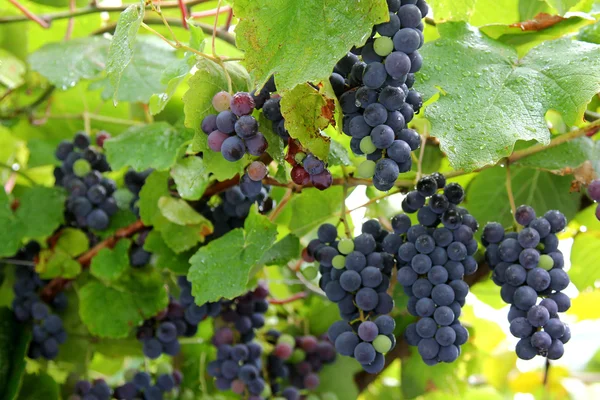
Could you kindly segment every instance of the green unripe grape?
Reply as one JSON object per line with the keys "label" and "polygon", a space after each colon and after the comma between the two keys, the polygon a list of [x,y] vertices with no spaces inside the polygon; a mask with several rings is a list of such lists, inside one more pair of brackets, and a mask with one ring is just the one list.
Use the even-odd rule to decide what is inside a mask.
{"label": "green unripe grape", "polygon": [[350,253],[354,250],[354,244],[353,240],[349,239],[341,239],[338,244],[338,251],[341,253],[346,255]]}
{"label": "green unripe grape", "polygon": [[134,198],[134,194],[132,193],[128,190],[124,188],[119,188],[121,189],[117,189],[113,195],[117,204],[118,208],[124,210],[128,210],[130,207],[131,203]]}
{"label": "green unripe grape", "polygon": [[311,265],[310,265],[301,270],[302,275],[308,280],[312,280],[316,278],[318,274],[318,272],[317,268]]}
{"label": "green unripe grape", "polygon": [[172,365],[166,362],[161,362],[163,363],[158,364],[156,373],[158,374],[156,375],[162,375],[166,374],[169,375],[173,373]]}
{"label": "green unripe grape", "polygon": [[331,392],[327,392],[322,394],[321,395],[321,400],[338,400],[338,398],[336,394]]}
{"label": "green unripe grape", "polygon": [[[185,389],[181,394],[179,398],[181,400],[195,400],[196,397],[195,396],[192,390],[188,389]],[[268,387],[268,385],[265,386]]]}
{"label": "green unripe grape", "polygon": [[295,349],[292,354],[292,355],[289,360],[290,360],[290,362],[295,364],[296,363],[303,362],[306,357],[306,353],[301,349]]}
{"label": "green unripe grape", "polygon": [[301,164],[307,156],[306,153],[302,152],[299,152],[295,154],[294,158],[297,163]]}
{"label": "green unripe grape", "polygon": [[538,264],[538,267],[548,271],[552,269],[554,265],[554,260],[548,255],[545,254],[540,256]]}
{"label": "green unripe grape", "polygon": [[294,338],[290,335],[286,334],[284,334],[280,336],[277,342],[279,344],[283,343],[287,344],[293,348],[294,347],[296,342]]}
{"label": "green unripe grape", "polygon": [[373,45],[375,53],[381,57],[385,57],[391,53],[394,49],[394,44],[392,39],[383,35],[375,40]]}
{"label": "green unripe grape", "polygon": [[305,397],[305,400],[319,400],[319,397],[313,394],[309,394],[309,395]]}
{"label": "green unripe grape", "polygon": [[361,151],[365,154],[370,154],[376,151],[377,149],[375,145],[374,145],[370,136],[367,136],[362,139],[361,138],[360,146],[359,146]]}
{"label": "green unripe grape", "polygon": [[390,350],[392,346],[392,342],[391,341],[387,336],[383,335],[378,335],[373,342],[373,347],[374,345],[375,350],[381,353],[386,353]]}
{"label": "green unripe grape", "polygon": [[266,384],[264,388],[261,394],[261,395],[263,398],[267,398],[271,397],[272,393],[270,385]]}
{"label": "green unripe grape", "polygon": [[91,171],[91,167],[88,161],[84,159],[78,159],[73,165],[73,171],[77,177],[83,177]]}
{"label": "green unripe grape", "polygon": [[341,269],[344,268],[345,264],[345,257],[341,255],[338,255],[333,258],[332,263],[333,267],[337,269]]}
{"label": "green unripe grape", "polygon": [[[364,160],[357,168],[357,174],[356,172],[357,177],[362,178],[367,178],[365,179],[371,178],[374,176],[376,167],[376,163],[374,161],[368,160]],[[362,146],[362,141],[361,144]]]}

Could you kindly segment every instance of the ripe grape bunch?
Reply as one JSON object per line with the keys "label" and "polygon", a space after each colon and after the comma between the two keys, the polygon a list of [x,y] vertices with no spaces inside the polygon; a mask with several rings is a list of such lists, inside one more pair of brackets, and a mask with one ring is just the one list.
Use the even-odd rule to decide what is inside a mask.
{"label": "ripe grape bunch", "polygon": [[420,110],[422,103],[421,95],[412,88],[415,81],[414,74],[422,67],[422,58],[418,51],[424,43],[422,18],[426,16],[429,10],[425,0],[411,1],[388,0],[389,21],[376,26],[372,35],[363,47],[354,49],[338,62],[330,79],[332,85],[339,99],[344,116],[343,123],[343,132],[352,137],[350,146],[355,155],[366,155],[367,159],[358,166],[357,172],[360,177],[373,179],[374,186],[379,190],[386,191],[392,188],[399,174],[410,170],[412,165],[411,152],[417,150],[421,144],[420,135],[406,126]]}
{"label": "ripe grape bunch", "polygon": [[[115,182],[103,176],[102,173],[111,170],[105,158],[98,148],[91,146],[90,137],[83,133],[77,133],[72,141],[62,141],[58,146],[55,154],[57,159],[62,161],[62,165],[54,170],[56,185],[64,187],[69,194],[66,210],[67,221],[75,226],[83,228],[89,227],[94,230],[104,230],[108,228],[111,216],[118,211],[117,203],[113,195],[117,189]],[[99,148],[109,136],[101,132],[95,138]]]}
{"label": "ripe grape bunch", "polygon": [[[48,304],[42,300],[39,294],[42,289],[48,282],[41,279],[32,267],[20,266],[16,271],[16,280],[13,287],[14,297],[12,307],[15,317],[20,323],[32,323],[32,340],[28,352],[28,357],[35,359],[42,357],[49,360],[55,359],[59,351],[59,345],[66,341],[67,335],[60,316],[53,312],[63,312],[67,307],[68,303],[66,295],[61,292]],[[33,262],[40,250],[38,242],[30,242],[15,256],[17,260]]]}
{"label": "ripe grape bunch", "polygon": [[558,313],[567,311],[571,304],[569,297],[562,292],[570,282],[568,274],[563,270],[564,264],[563,254],[558,249],[558,239],[556,234],[562,231],[566,226],[567,220],[561,212],[552,210],[537,218],[533,208],[525,204],[516,209],[515,220],[522,228],[517,232],[505,232],[502,225],[493,222],[486,225],[483,232],[482,240],[486,248],[486,258],[490,267],[493,271],[492,279],[501,289],[502,300],[512,305],[508,314],[511,334],[520,339],[516,347],[516,353],[519,358],[529,360],[538,355],[554,360],[561,358],[564,353],[564,344],[570,340],[571,334],[569,327],[559,319]]}
{"label": "ripe grape bunch", "polygon": [[[183,378],[182,372],[172,369],[170,364],[162,363],[157,366],[157,372],[153,383],[152,375],[146,372],[133,370],[126,371],[125,376],[126,382],[122,385],[115,388],[113,393],[114,399],[125,400],[134,400],[139,399],[156,400],[160,400],[164,398],[174,398],[176,392],[178,392]],[[82,400],[87,400],[85,396]]]}
{"label": "ripe grape bunch", "polygon": [[330,300],[338,304],[342,321],[338,321],[331,326],[328,334],[338,353],[355,358],[367,372],[376,373],[384,368],[384,354],[395,346],[395,337],[393,336],[394,322],[392,318],[385,315],[392,311],[394,304],[392,297],[387,293],[394,264],[393,256],[382,251],[382,243],[388,234],[375,219],[363,224],[362,234],[352,239],[337,239],[337,228],[330,224],[322,224],[318,230],[318,239],[311,240],[307,249],[308,254],[320,263],[319,269],[322,276],[319,284]]}
{"label": "ripe grape bunch", "polygon": [[266,333],[267,342],[274,346],[274,351],[267,357],[267,368],[272,394],[278,394],[287,399],[300,399],[300,391],[304,389],[309,390],[316,390],[320,383],[318,373],[324,366],[335,361],[336,355],[334,347],[326,337],[320,339],[311,335],[295,337],[272,329]]}
{"label": "ripe grape bunch", "polygon": [[142,342],[144,355],[151,359],[157,359],[162,353],[172,356],[177,355],[180,351],[180,344],[177,337],[193,337],[197,332],[198,324],[208,316],[215,317],[222,311],[220,302],[206,304],[199,306],[195,304],[191,291],[191,285],[184,276],[180,276],[177,281],[180,289],[180,297],[178,302],[171,297],[168,307],[156,316],[145,321],[137,330],[137,338]]}
{"label": "ripe grape bunch", "polygon": [[289,145],[286,161],[292,165],[291,177],[294,183],[305,186],[311,183],[319,190],[324,190],[330,187],[333,181],[332,175],[326,167],[325,162],[319,159],[309,152],[305,151],[297,140],[290,140],[290,136],[285,126],[285,120],[281,111],[281,97],[277,94],[272,94],[277,91],[273,75],[269,80],[256,96],[254,96],[257,109],[261,109],[265,118],[271,121],[273,130],[283,141]]}
{"label": "ripe grape bunch", "polygon": [[407,308],[410,314],[419,317],[418,321],[407,326],[405,336],[409,345],[417,346],[419,354],[427,365],[434,365],[440,362],[450,363],[457,359],[460,353],[460,346],[468,340],[468,331],[459,323],[459,317],[470,287],[462,278],[477,271],[477,261],[473,258],[478,246],[473,234],[478,230],[478,223],[464,208],[458,207],[464,197],[464,191],[459,185],[452,183],[446,185],[445,178],[439,173],[419,179],[415,191],[409,192],[402,204],[404,211],[412,213],[417,212],[418,225],[412,225],[409,217],[402,213],[391,220],[395,235],[389,235],[384,242],[384,250],[397,254],[398,268],[397,280],[403,287],[409,299]]}
{"label": "ripe grape bunch", "polygon": [[148,235],[151,231],[151,229],[145,229],[138,234],[137,234],[129,250],[129,259],[130,265],[134,268],[140,268],[146,266],[150,261],[152,254],[144,249],[144,244]]}
{"label": "ripe grape bunch", "polygon": [[234,162],[240,160],[246,153],[252,156],[260,156],[264,154],[268,146],[267,140],[259,130],[258,121],[251,115],[255,108],[255,101],[251,94],[244,92],[238,92],[233,96],[224,90],[215,94],[212,100],[212,105],[219,114],[210,114],[203,119],[201,126],[202,130],[208,135],[208,146],[212,151],[220,152],[227,161]]}
{"label": "ripe grape bunch", "polygon": [[[600,179],[596,179],[591,182],[588,187],[588,193],[592,200],[596,202],[600,202]],[[597,219],[600,220],[600,204],[595,207],[597,208],[596,209],[595,214]]]}
{"label": "ripe grape bunch", "polygon": [[[120,189],[114,194],[120,207],[125,209],[128,208],[139,218],[139,206],[138,208],[139,195],[144,184],[147,178],[153,171],[153,169],[148,169],[142,172],[138,172],[132,169],[129,169],[124,176],[124,182],[127,190]],[[121,198],[123,199],[122,204],[120,203]]]}

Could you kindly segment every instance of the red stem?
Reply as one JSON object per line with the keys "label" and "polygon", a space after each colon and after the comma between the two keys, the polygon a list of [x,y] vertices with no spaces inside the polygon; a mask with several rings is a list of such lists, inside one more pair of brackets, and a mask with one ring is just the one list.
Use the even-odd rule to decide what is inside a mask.
{"label": "red stem", "polygon": [[230,27],[232,22],[233,14],[233,9],[230,8],[228,16],[226,22],[224,26],[224,30],[229,30]]}
{"label": "red stem", "polygon": [[226,12],[230,12],[232,14],[233,12],[230,6],[224,6],[219,9],[214,9],[203,11],[198,12],[194,12],[191,14],[192,18],[200,18],[214,16],[218,14]]}
{"label": "red stem", "polygon": [[19,0],[7,0],[11,3],[17,8],[29,19],[35,22],[42,27],[42,28],[47,29],[50,27],[49,23],[40,18],[30,11],[24,6],[17,1]]}
{"label": "red stem", "polygon": [[307,296],[307,292],[299,292],[285,299],[269,299],[269,303],[272,304],[277,305],[281,305],[291,303],[298,300],[305,298]]}
{"label": "red stem", "polygon": [[178,2],[179,8],[181,13],[182,23],[183,28],[187,30],[189,29],[187,24],[188,12],[183,0],[178,0]]}

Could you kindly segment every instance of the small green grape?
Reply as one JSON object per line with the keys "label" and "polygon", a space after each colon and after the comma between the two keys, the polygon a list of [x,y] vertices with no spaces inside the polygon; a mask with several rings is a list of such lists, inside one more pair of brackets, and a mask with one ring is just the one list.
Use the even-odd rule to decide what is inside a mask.
{"label": "small green grape", "polygon": [[538,264],[538,267],[548,271],[552,269],[554,265],[554,260],[548,255],[544,254],[540,256]]}
{"label": "small green grape", "polygon": [[279,338],[277,342],[279,344],[283,343],[287,344],[292,347],[294,347],[296,343],[295,338],[290,335],[286,334],[282,334]]}
{"label": "small green grape", "polygon": [[91,167],[88,161],[84,159],[78,159],[73,165],[73,171],[77,177],[83,177],[91,171]]}
{"label": "small green grape", "polygon": [[156,373],[158,374],[156,375],[162,375],[166,374],[169,375],[173,373],[172,365],[166,362],[161,362],[163,363],[158,364]]}
{"label": "small green grape", "polygon": [[[191,389],[185,389],[181,394],[179,398],[181,400],[195,400],[196,397]],[[265,386],[268,387],[268,385]]]}
{"label": "small green grape", "polygon": [[263,398],[267,398],[271,397],[272,393],[270,385],[266,384],[264,388],[261,394],[261,395]]}
{"label": "small green grape", "polygon": [[134,195],[128,190],[124,188],[121,188],[116,190],[113,196],[114,197],[117,204],[118,208],[124,210],[128,210],[133,199],[134,199]]}
{"label": "small green grape", "polygon": [[360,146],[359,146],[361,151],[365,154],[370,154],[376,151],[377,149],[375,145],[374,145],[370,136],[367,136],[362,139],[361,138]]}
{"label": "small green grape", "polygon": [[332,263],[333,267],[337,269],[340,269],[344,268],[345,264],[345,256],[341,255],[338,255],[333,258]]}
{"label": "small green grape", "polygon": [[373,342],[373,347],[374,345],[375,350],[381,353],[386,353],[390,350],[392,346],[392,342],[391,341],[387,336],[383,335],[378,335]]}
{"label": "small green grape", "polygon": [[317,268],[311,265],[310,265],[301,270],[302,275],[308,280],[312,280],[316,278],[318,274],[318,272]]}
{"label": "small green grape", "polygon": [[292,355],[289,360],[290,362],[295,364],[296,363],[303,362],[306,357],[306,353],[301,349],[295,349],[292,354]]}
{"label": "small green grape", "polygon": [[394,44],[392,39],[383,35],[375,40],[373,45],[375,53],[381,57],[385,57],[391,53],[394,49]]}
{"label": "small green grape", "polygon": [[321,400],[338,400],[338,396],[335,393],[331,392],[327,392],[322,394],[321,395]]}
{"label": "small green grape", "polygon": [[357,168],[357,177],[362,178],[367,178],[365,179],[371,178],[373,177],[375,173],[376,164],[374,161],[368,160],[364,160]]}
{"label": "small green grape", "polygon": [[295,154],[294,159],[297,163],[301,164],[307,156],[306,153],[302,152],[299,152]]}
{"label": "small green grape", "polygon": [[341,239],[338,244],[338,251],[341,253],[346,255],[350,253],[354,250],[354,244],[353,240],[349,239]]}
{"label": "small green grape", "polygon": [[305,400],[319,400],[319,397],[313,394],[309,394],[309,395],[305,397]]}

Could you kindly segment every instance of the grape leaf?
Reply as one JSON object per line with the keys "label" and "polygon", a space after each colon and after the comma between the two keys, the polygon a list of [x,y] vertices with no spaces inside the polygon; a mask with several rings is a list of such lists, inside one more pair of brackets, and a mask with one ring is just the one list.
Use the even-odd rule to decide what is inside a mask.
{"label": "grape leaf", "polygon": [[435,10],[435,14],[434,16],[436,20],[445,20],[468,21],[474,10],[478,0],[457,0],[450,2],[443,0],[430,0],[427,2],[431,8]]}
{"label": "grape leaf", "polygon": [[130,331],[148,318],[154,315],[166,307],[168,303],[168,296],[164,286],[163,280],[158,271],[132,271],[110,286],[105,285],[97,281],[90,281],[79,289],[79,298],[80,304],[79,313],[82,321],[93,335],[101,337],[118,338],[126,338]]}
{"label": "grape leaf", "polygon": [[158,122],[153,124],[130,128],[122,134],[106,141],[104,147],[107,153],[107,158],[113,169],[119,169],[129,165],[139,171],[151,168],[158,170],[166,170],[175,164],[178,152],[183,145],[193,137],[193,132],[188,129],[174,127],[165,122]]}
{"label": "grape leaf", "polygon": [[169,196],[162,196],[158,202],[159,209],[164,217],[171,222],[182,226],[189,225],[195,225],[202,224],[211,225],[211,223],[203,216],[195,210],[185,201],[181,199],[176,199]]}
{"label": "grape leaf", "polygon": [[96,256],[92,260],[90,267],[91,274],[103,281],[112,281],[116,280],[126,272],[129,267],[129,256],[128,252],[131,241],[127,239],[121,239],[113,249],[105,248],[100,250]]}
{"label": "grape leaf", "polygon": [[598,274],[597,251],[600,245],[600,232],[596,231],[578,233],[574,240],[571,252],[571,267],[569,271],[569,275],[573,283],[579,291],[583,291],[591,287],[594,287]]}
{"label": "grape leaf", "polygon": [[293,259],[297,259],[301,254],[299,238],[292,234],[288,234],[272,246],[262,257],[259,264],[268,265],[282,265]]}
{"label": "grape leaf", "polygon": [[17,400],[60,400],[59,391],[59,387],[55,380],[49,375],[44,372],[41,372],[37,374],[27,374],[23,377],[23,381],[18,395]]}
{"label": "grape leaf", "polygon": [[11,310],[4,307],[0,309],[0,400],[13,400],[18,392],[20,387],[25,369],[25,359],[28,343],[30,339],[30,334],[26,333],[24,326],[16,321]]}
{"label": "grape leaf", "polygon": [[339,217],[339,214],[335,215],[341,208],[343,197],[343,192],[340,186],[332,187],[325,191],[320,191],[313,188],[303,190],[299,195],[294,196],[290,202],[289,208],[293,216],[289,224],[290,231],[297,236],[302,237],[317,226],[334,217]]}
{"label": "grape leaf", "polygon": [[348,150],[343,145],[333,139],[330,144],[330,152],[327,161],[329,165],[341,165],[348,166],[352,165],[352,164]]}
{"label": "grape leaf", "polygon": [[188,279],[192,284],[192,290],[196,303],[200,305],[210,301],[215,301],[223,297],[230,299],[246,292],[251,270],[261,259],[263,255],[274,243],[277,233],[277,226],[266,217],[259,214],[255,205],[246,219],[243,230],[238,228],[200,248],[190,259],[191,267],[188,273]]}
{"label": "grape leaf", "polygon": [[348,357],[337,357],[334,363],[329,365],[324,366],[323,370],[319,372],[320,382],[317,393],[335,393],[339,399],[358,399],[360,393],[354,380],[354,375],[361,370],[360,364],[353,359]]}
{"label": "grape leaf", "polygon": [[[550,135],[544,117],[549,108],[560,112],[568,125],[574,125],[580,121],[586,105],[595,93],[600,90],[600,46],[574,41],[568,38],[546,42],[534,48],[523,59],[518,60],[515,51],[507,46],[487,38],[476,29],[462,23],[447,23],[439,26],[441,38],[423,47],[422,54],[426,62],[418,77],[418,88],[427,100],[439,92],[439,99],[426,108],[426,116],[432,123],[432,135],[440,139],[441,147],[448,156],[453,167],[469,170],[493,163],[510,154],[517,140],[536,140],[544,145],[550,141]],[[575,65],[570,61],[575,57],[580,61]]]}
{"label": "grape leaf", "polygon": [[582,28],[577,36],[579,40],[591,43],[600,44],[600,21],[594,24],[586,26],[587,27]]}
{"label": "grape leaf", "polygon": [[[529,168],[523,168],[511,167],[512,187],[516,205],[528,204],[535,209],[537,214],[541,215],[549,210],[554,209],[560,210],[569,219],[573,218],[577,211],[580,197],[580,193],[569,193],[572,179],[570,176],[559,176],[546,172]],[[482,224],[493,221],[499,222],[506,227],[512,226],[513,220],[505,184],[506,178],[506,169],[499,167],[494,167],[481,172],[472,180],[467,189],[466,201],[470,213]],[[553,193],[549,197],[548,193]]]}
{"label": "grape leaf", "polygon": [[100,36],[91,36],[47,44],[30,55],[29,62],[31,68],[46,78],[54,85],[64,90],[72,87],[83,79],[94,79],[105,69],[108,56],[108,50],[111,43],[108,39]]}
{"label": "grape leaf", "polygon": [[152,253],[154,266],[159,269],[167,269],[179,275],[186,275],[190,266],[189,259],[193,254],[192,250],[178,254],[173,251],[165,242],[159,232],[154,230],[149,233],[144,244],[144,249]]}
{"label": "grape leaf", "polygon": [[0,64],[4,66],[0,72],[0,83],[9,89],[15,89],[24,83],[24,75],[26,71],[25,63],[8,51],[0,47]]}
{"label": "grape leaf", "polygon": [[134,53],[134,48],[137,34],[143,20],[145,12],[144,2],[142,0],[137,4],[133,4],[128,7],[120,14],[115,33],[109,47],[106,71],[113,89],[113,101],[116,106],[117,103],[119,85],[124,72],[132,60]]}
{"label": "grape leaf", "polygon": [[89,239],[87,235],[82,231],[78,229],[72,228],[63,228],[60,232],[60,236],[59,236],[54,249],[59,249],[63,251],[72,257],[78,256],[84,252],[89,249]]}
{"label": "grape leaf", "polygon": [[586,320],[597,320],[600,316],[600,308],[596,307],[600,299],[600,291],[596,290],[592,291],[587,291],[580,293],[572,300],[572,304],[566,314],[577,317],[577,321]]}
{"label": "grape leaf", "polygon": [[[151,114],[155,115],[162,111],[170,100],[179,86],[192,69],[196,61],[196,57],[194,53],[190,51],[185,54],[184,58],[168,65],[161,74],[160,82],[166,86],[164,92],[152,95],[149,101],[149,110]],[[190,20],[188,26],[190,30],[190,47],[199,51],[203,51],[204,47],[204,33],[200,28],[195,26]]]}
{"label": "grape leaf", "polygon": [[[63,208],[64,210],[65,195],[64,190],[60,188],[36,186],[26,191],[19,199],[19,206],[15,214],[24,227],[24,231],[23,235],[30,238],[43,238],[52,234],[64,221]],[[43,207],[40,207],[40,199],[43,199]]]}
{"label": "grape leaf", "polygon": [[557,171],[579,167],[587,160],[596,160],[600,159],[600,146],[589,138],[583,137],[562,144],[560,145],[526,157],[516,162],[515,165],[525,166],[553,171]]}
{"label": "grape leaf", "polygon": [[19,248],[23,235],[24,228],[13,214],[11,210],[9,198],[4,190],[0,190],[0,226],[3,226],[0,230],[0,256],[11,256],[15,254]]}
{"label": "grape leaf", "polygon": [[171,174],[177,186],[177,191],[182,198],[188,200],[199,200],[202,196],[210,183],[208,171],[207,171],[202,158],[192,156],[179,159],[172,169]]}
{"label": "grape leaf", "polygon": [[140,198],[138,204],[142,221],[146,226],[154,225],[156,219],[162,217],[158,205],[160,197],[170,195],[167,184],[169,176],[168,172],[154,171],[148,176],[142,189],[140,192]]}
{"label": "grape leaf", "polygon": [[42,279],[51,279],[59,276],[65,278],[71,279],[76,277],[81,271],[81,265],[66,252],[59,248],[53,250],[49,249],[45,249],[40,252],[38,261],[36,264],[35,269],[39,274]]}
{"label": "grape leaf", "polygon": [[256,110],[253,114],[259,123],[260,131],[265,137],[268,143],[267,152],[277,163],[281,165],[285,163],[284,154],[284,148],[286,144],[278,134],[274,131],[273,126],[273,122],[267,119],[262,112]]}
{"label": "grape leaf", "polygon": [[[186,127],[194,129],[196,133],[194,139],[192,148],[196,152],[203,152],[203,159],[207,170],[214,174],[216,179],[221,181],[231,178],[242,171],[248,160],[247,156],[234,163],[225,160],[220,153],[216,153],[209,149],[207,143],[207,136],[201,129],[202,120],[209,114],[217,114],[212,104],[212,99],[217,92],[228,90],[227,78],[221,66],[209,60],[201,59],[196,66],[198,71],[188,80],[189,88],[183,98],[184,103],[185,123]],[[232,88],[234,92],[245,91],[249,90],[251,86],[250,79],[247,73],[239,63],[229,62],[224,65],[232,81]]]}
{"label": "grape leaf", "polygon": [[537,15],[542,12],[547,13],[551,13],[551,8],[548,3],[544,0],[519,0],[519,9],[520,21],[525,21],[533,19]]}
{"label": "grape leaf", "polygon": [[580,0],[545,0],[549,5],[553,7],[557,10],[560,15],[565,14],[569,9],[577,4]]}
{"label": "grape leaf", "polygon": [[325,94],[308,84],[303,84],[297,86],[292,90],[284,95],[281,100],[281,111],[285,119],[285,125],[291,137],[299,140],[303,147],[312,153],[318,158],[326,161],[328,157],[331,139],[321,132],[331,123],[334,123],[334,109],[335,105],[334,100],[326,97]]}
{"label": "grape leaf", "polygon": [[[351,46],[363,44],[372,30],[373,25],[387,21],[389,17],[386,2],[382,0],[359,1],[349,4],[347,0],[310,0],[299,2],[295,0],[237,0],[234,4],[234,13],[241,20],[236,28],[236,36],[238,47],[245,52],[245,63],[260,87],[275,73],[277,86],[280,91],[290,90],[296,85],[306,82],[327,80],[334,66],[347,52]],[[326,46],[314,46],[310,43],[326,43]]]}

